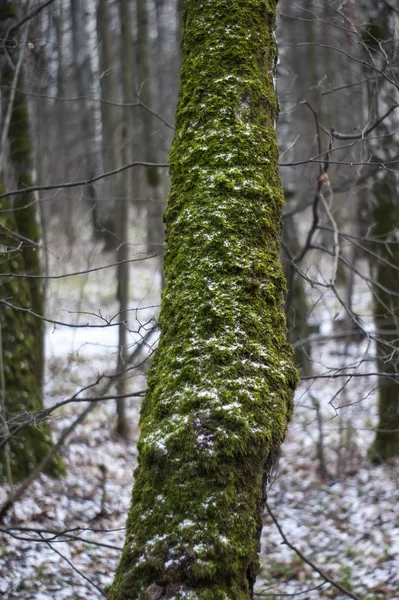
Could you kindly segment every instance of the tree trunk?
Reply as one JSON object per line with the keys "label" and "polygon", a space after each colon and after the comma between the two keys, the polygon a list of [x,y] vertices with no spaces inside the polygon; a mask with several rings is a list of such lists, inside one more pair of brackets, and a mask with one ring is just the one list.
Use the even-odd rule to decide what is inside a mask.
{"label": "tree trunk", "polygon": [[[41,274],[40,247],[40,233],[37,216],[37,207],[33,194],[23,194],[16,197],[13,203],[1,200],[0,205],[2,228],[0,232],[0,243],[3,253],[1,268],[3,275],[0,279],[1,298],[16,308],[0,304],[0,324],[2,331],[2,355],[4,374],[3,400],[8,419],[19,412],[33,413],[42,408],[42,388],[44,357],[44,331],[43,322],[24,310],[29,309],[42,315],[44,311],[44,299],[41,279],[14,277],[10,273],[37,275]],[[7,167],[0,175],[0,188],[4,191],[7,178],[18,188],[32,185],[31,176],[32,167],[28,109],[25,95],[18,90],[25,89],[23,76],[21,72],[16,83],[17,91],[13,100],[8,86],[12,86],[14,71],[10,66],[10,57],[5,57],[5,52],[10,52],[15,61],[15,47],[19,48],[14,39],[7,39],[0,53],[0,73],[4,89],[2,101],[3,107],[0,123],[4,126],[4,117],[12,101],[12,110],[7,139]],[[25,477],[51,449],[52,441],[48,425],[25,428],[12,439],[10,445],[10,455],[12,475],[14,481]],[[7,2],[0,12],[0,38],[5,41],[12,17],[18,18],[16,2]],[[49,465],[48,473],[56,476],[64,471],[58,455]],[[4,455],[0,456],[0,480],[4,475]]]}
{"label": "tree trunk", "polygon": [[[99,63],[101,95],[101,99],[106,101],[101,103],[102,147],[103,165],[105,172],[117,169],[122,163],[121,158],[119,161],[118,142],[118,124],[116,107],[108,102],[117,98],[118,84],[116,73],[116,63],[113,59],[112,52],[113,48],[112,44],[111,17],[108,0],[99,0],[97,11],[97,35],[99,50]],[[112,177],[103,184],[105,194],[110,198],[105,209],[97,211],[97,225],[101,225],[102,233],[106,243],[105,249],[110,250],[117,246],[117,241],[115,213],[118,209],[116,202],[117,190],[121,191],[121,177],[117,178]]]}
{"label": "tree trunk", "polygon": [[[55,139],[51,149],[50,169],[47,175],[47,180],[50,172],[52,180],[61,178],[67,181],[72,180],[76,173],[71,156],[74,156],[76,147],[74,138],[72,144],[73,133],[69,127],[72,117],[72,108],[62,101],[55,104],[53,116],[54,120]],[[53,23],[55,40],[54,49],[56,56],[56,67],[57,71],[56,84],[56,95],[61,98],[68,96],[67,75],[68,71],[66,34],[65,30],[69,15],[65,5],[61,2],[58,7],[58,14],[53,15]],[[50,203],[50,209],[48,219],[50,224],[53,217],[59,218],[63,224],[64,230],[71,249],[75,240],[74,216],[76,208],[76,199],[74,207],[74,189],[65,188],[62,192],[63,198],[62,202],[55,200]]]}
{"label": "tree trunk", "polygon": [[371,458],[376,462],[382,462],[399,455],[399,382],[397,378],[387,377],[385,373],[399,374],[399,272],[399,243],[395,233],[399,228],[399,206],[398,179],[395,173],[386,170],[380,181],[375,182],[373,189],[375,203],[372,214],[375,225],[372,231],[373,236],[379,241],[374,246],[374,251],[378,257],[375,266],[375,274],[376,278],[373,293],[374,317],[377,339],[377,360],[378,370],[380,374],[378,388],[378,409],[379,419],[376,436],[371,452]]}
{"label": "tree trunk", "polygon": [[184,5],[183,58],[176,133],[170,159],[172,186],[165,217],[167,229],[166,281],[160,318],[161,338],[149,375],[148,392],[143,403],[140,425],[139,460],[127,526],[126,544],[110,595],[111,599],[186,598],[202,600],[251,599],[257,571],[265,487],[291,415],[297,375],[293,366],[292,349],[287,343],[284,310],[285,283],[279,259],[280,219],[283,203],[275,128],[277,104],[273,82],[276,54],[274,33],[276,6],[275,0],[207,0],[186,0]]}
{"label": "tree trunk", "polygon": [[[288,338],[295,348],[295,364],[301,374],[307,376],[312,375],[311,344],[310,339],[311,332],[311,328],[308,322],[310,309],[304,280],[301,275],[297,273],[292,263],[291,257],[297,255],[299,248],[298,233],[295,222],[295,217],[291,216],[284,220],[283,239],[286,250],[282,252],[282,263],[285,276],[291,289],[286,298],[285,309],[288,331]],[[285,196],[287,203],[290,195],[288,191]]]}
{"label": "tree trunk", "polygon": [[[399,382],[395,375],[399,374],[399,243],[397,235],[399,228],[399,211],[398,176],[394,169],[382,169],[377,175],[372,189],[373,195],[370,210],[373,226],[370,233],[376,242],[372,244],[373,256],[370,262],[370,269],[374,278],[373,293],[373,308],[376,336],[377,366],[380,374],[378,388],[378,423],[375,441],[370,451],[370,456],[374,462],[382,462],[399,455]],[[385,54],[390,61],[398,51],[398,39],[396,26],[397,16],[388,5],[375,1],[369,10],[370,22],[364,31],[365,41],[372,58],[382,70],[386,65]],[[378,127],[375,141],[370,142],[371,148],[377,156],[377,160],[388,164],[398,153],[396,133],[399,123],[396,110]],[[386,108],[398,103],[399,95],[395,86],[382,78],[378,84],[373,85],[372,92],[377,94],[375,101],[379,115],[386,113]],[[394,377],[387,377],[385,373],[393,373]]]}
{"label": "tree trunk", "polygon": [[[136,182],[133,170],[126,170],[121,176],[121,190],[117,204],[117,224],[116,231],[118,240],[117,259],[118,265],[117,274],[120,317],[118,348],[118,361],[117,368],[120,373],[117,386],[117,391],[120,396],[126,393],[126,376],[124,372],[127,364],[127,327],[129,299],[129,262],[128,228],[130,209],[130,203]],[[129,0],[120,0],[119,5],[121,29],[121,55],[122,87],[123,103],[132,103],[134,99],[132,76],[134,67],[134,58],[131,31],[132,32],[129,4]],[[132,107],[125,109],[122,140],[122,149],[123,165],[132,162],[133,156],[132,150],[135,131]],[[126,400],[120,397],[117,401],[117,425],[116,430],[119,436],[126,439],[129,437],[129,427],[126,415]]]}
{"label": "tree trunk", "polygon": [[[163,247],[164,235],[164,230],[162,217],[164,208],[162,193],[160,170],[155,167],[146,168],[146,180],[149,191],[149,200],[147,208],[147,245],[149,253],[160,253]],[[137,52],[137,59],[140,93],[139,98],[147,107],[152,108],[152,85],[150,67],[150,45],[147,2],[143,0],[137,0],[136,5],[138,29]],[[154,119],[150,112],[142,110],[142,131],[145,162],[157,163],[158,158],[157,145],[155,136]]]}
{"label": "tree trunk", "polygon": [[[85,24],[86,15],[84,14],[85,8],[84,3],[80,0],[70,0],[72,32],[72,52],[77,93],[81,97],[79,109],[79,120],[81,148],[82,154],[80,158],[84,166],[83,171],[84,179],[90,179],[96,171],[97,165],[94,116],[92,104],[90,98],[92,90],[91,85],[93,78],[90,57],[90,50],[88,42],[88,33]],[[84,187],[84,192],[92,211],[93,234],[95,238],[102,238],[102,227],[98,215],[97,193],[94,183]]]}

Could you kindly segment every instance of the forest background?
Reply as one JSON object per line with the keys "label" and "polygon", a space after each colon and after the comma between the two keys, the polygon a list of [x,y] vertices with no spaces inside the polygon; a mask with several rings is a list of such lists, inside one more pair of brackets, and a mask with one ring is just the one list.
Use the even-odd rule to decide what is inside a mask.
{"label": "forest background", "polygon": [[[145,372],[158,340],[157,320],[162,287],[163,213],[168,193],[168,155],[174,129],[174,111],[178,92],[182,3],[175,0],[51,0],[41,1],[5,2],[0,9],[1,128],[0,132],[1,288],[1,505],[0,593],[4,599],[97,598],[105,596],[120,555],[136,457],[140,401],[145,389]],[[397,472],[399,451],[398,336],[399,301],[398,88],[399,12],[393,1],[335,2],[279,0],[277,85],[280,108],[278,127],[281,173],[286,201],[281,234],[281,257],[288,283],[286,310],[289,337],[294,345],[301,378],[293,421],[268,493],[257,596],[266,597],[395,599],[399,593],[399,529]]]}

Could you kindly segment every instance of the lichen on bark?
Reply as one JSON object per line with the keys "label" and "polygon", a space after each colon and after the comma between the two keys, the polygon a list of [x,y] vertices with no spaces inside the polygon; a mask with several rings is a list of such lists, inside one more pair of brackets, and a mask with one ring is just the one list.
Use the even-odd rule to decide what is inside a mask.
{"label": "lichen on bark", "polygon": [[139,454],[124,550],[110,595],[113,600],[144,599],[154,597],[199,600],[250,599],[257,571],[265,483],[272,463],[283,440],[292,410],[297,374],[292,362],[292,349],[287,342],[283,298],[286,285],[279,260],[280,224],[283,198],[279,173],[275,125],[278,111],[273,79],[276,51],[274,34],[276,2],[272,0],[185,0],[184,7],[183,60],[175,137],[170,157],[172,185],[166,211],[167,243],[165,262],[165,287],[160,318],[161,337],[148,379],[148,391],[141,410]]}

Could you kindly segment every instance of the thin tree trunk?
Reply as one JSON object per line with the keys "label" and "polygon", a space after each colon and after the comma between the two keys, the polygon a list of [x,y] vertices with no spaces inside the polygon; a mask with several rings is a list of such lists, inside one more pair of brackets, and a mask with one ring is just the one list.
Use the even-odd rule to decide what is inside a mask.
{"label": "thin tree trunk", "polygon": [[298,378],[292,362],[292,349],[287,343],[283,301],[285,283],[279,258],[280,220],[283,205],[275,127],[277,104],[273,82],[276,54],[274,35],[276,2],[272,0],[207,0],[185,0],[184,54],[175,138],[170,158],[172,185],[165,216],[167,228],[166,281],[160,318],[161,337],[148,380],[148,391],[141,410],[139,456],[123,554],[110,595],[111,600],[186,598],[193,600],[250,599],[257,571],[266,483],[284,437],[293,406],[293,390]]}
{"label": "thin tree trunk", "polygon": [[[162,193],[160,169],[153,167],[146,169],[146,179],[149,190],[149,200],[147,208],[147,244],[149,253],[160,253],[163,247],[164,231],[162,219],[164,208]],[[140,99],[146,106],[152,108],[152,88],[150,64],[150,47],[147,0],[137,0],[136,5],[138,29],[137,52],[138,75],[139,79]],[[157,163],[158,156],[154,126],[154,118],[148,111],[142,110],[142,126],[143,143],[146,162]]]}
{"label": "thin tree trunk", "polygon": [[[101,97],[105,102],[101,102],[102,144],[103,164],[105,172],[118,168],[118,162],[122,165],[122,159],[119,159],[118,145],[118,128],[116,108],[107,102],[117,98],[118,84],[116,74],[116,62],[112,60],[112,33],[110,29],[111,19],[108,0],[99,0],[97,12],[97,34],[99,49],[99,57]],[[102,211],[98,211],[98,218],[106,244],[106,249],[115,249],[117,242],[115,213],[118,209],[116,197],[119,183],[119,192],[121,192],[121,178],[110,178],[104,185],[106,195],[110,197],[108,204]]]}
{"label": "thin tree trunk", "polygon": [[[285,275],[292,288],[289,295],[290,301],[285,306],[289,341],[294,344],[302,342],[295,347],[295,363],[302,375],[311,375],[312,371],[311,348],[311,343],[309,339],[311,333],[311,329],[308,322],[309,318],[309,307],[304,280],[300,274],[296,272],[292,262],[291,257],[297,255],[299,249],[298,232],[294,220],[295,217],[292,216],[284,220],[283,237],[284,243],[287,250],[282,252],[282,263]],[[290,256],[286,253],[289,252]]]}
{"label": "thin tree trunk", "polygon": [[[68,125],[71,115],[70,107],[61,101],[56,103],[55,108],[55,120],[54,127],[56,131],[56,141],[54,151],[55,156],[52,159],[52,172],[54,172],[68,181],[72,179],[73,175],[69,167],[71,162],[70,133]],[[53,16],[54,29],[56,38],[55,49],[57,56],[57,96],[61,98],[67,96],[66,75],[67,70],[66,53],[65,48],[66,44],[65,25],[67,14],[63,1],[59,5],[59,14]],[[66,236],[71,249],[75,240],[75,236],[73,218],[74,213],[73,202],[73,190],[63,189],[63,201],[60,207],[60,202],[56,202],[52,203],[52,217],[54,213],[62,220]]]}
{"label": "thin tree trunk", "polygon": [[[116,231],[119,245],[117,251],[118,268],[117,273],[120,319],[118,349],[118,371],[123,371],[127,361],[127,325],[123,322],[128,320],[129,292],[129,262],[128,228],[130,209],[130,205],[135,183],[133,171],[127,170],[122,174],[122,192],[117,204],[117,226]],[[119,0],[119,5],[121,29],[121,55],[122,87],[123,103],[132,103],[134,99],[134,90],[132,78],[134,70],[134,61],[131,18],[128,0]],[[132,107],[125,109],[122,140],[122,154],[124,164],[131,162],[133,157],[133,141],[135,133]],[[117,434],[126,439],[129,437],[129,427],[126,415],[126,400],[120,397],[117,401]],[[126,375],[121,374],[117,386],[117,394],[121,395],[126,393]]]}
{"label": "thin tree trunk", "polygon": [[[97,166],[97,162],[95,150],[95,131],[93,109],[90,102],[92,74],[90,60],[90,52],[88,48],[87,33],[84,23],[85,19],[82,0],[70,0],[71,12],[72,36],[72,49],[75,74],[76,86],[78,94],[81,98],[80,103],[79,115],[80,139],[82,142],[82,147],[83,156],[81,157],[84,167],[84,175],[88,180],[95,173]],[[87,185],[88,202],[92,212],[93,232],[95,237],[101,237],[101,224],[99,223],[98,214],[97,196],[95,184]]]}

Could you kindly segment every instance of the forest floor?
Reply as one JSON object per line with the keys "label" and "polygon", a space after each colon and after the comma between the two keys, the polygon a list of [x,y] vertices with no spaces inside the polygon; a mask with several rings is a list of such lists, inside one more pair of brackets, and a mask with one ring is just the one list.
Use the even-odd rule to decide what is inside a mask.
{"label": "forest floor", "polygon": [[[286,540],[333,580],[356,593],[363,600],[394,600],[399,598],[399,515],[398,460],[376,468],[367,459],[367,451],[372,441],[375,422],[376,380],[372,377],[342,377],[344,367],[351,363],[352,373],[360,374],[373,369],[369,357],[373,350],[364,340],[360,343],[337,341],[316,345],[313,350],[313,375],[336,374],[336,379],[303,380],[296,396],[296,409],[268,495],[269,508],[286,536],[284,541],[269,513],[265,512],[260,571],[256,597],[270,600],[291,597],[303,600],[343,599],[347,596],[325,580],[319,572],[305,564],[300,556],[287,545]],[[61,452],[67,475],[56,481],[41,474],[14,507],[0,527],[0,599],[5,600],[92,600],[104,597],[112,581],[124,538],[124,524],[129,505],[138,434],[139,398],[128,401],[128,415],[131,426],[131,442],[125,443],[115,437],[115,409],[113,401],[101,402],[74,431]],[[57,326],[47,328],[46,404],[50,406],[71,396],[98,378],[112,374],[116,360],[116,327],[82,329]],[[82,322],[81,312],[87,313],[87,321],[101,323],[117,312],[114,301],[115,285],[113,268],[84,276],[58,280],[51,284],[48,314],[63,321]],[[135,321],[132,347],[150,327],[158,305],[159,278],[153,261],[132,268],[132,317]],[[71,403],[59,410],[51,422],[56,440],[82,410],[82,403]],[[128,381],[132,394],[145,388],[145,372],[138,366]],[[84,251],[77,266],[81,269],[107,263],[103,256],[89,257]],[[320,304],[319,309],[327,337],[332,320]],[[8,485],[0,486],[0,503],[8,497]]]}

